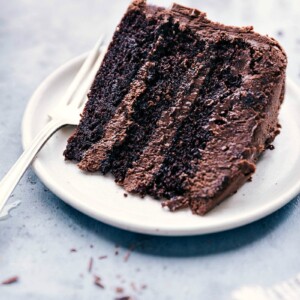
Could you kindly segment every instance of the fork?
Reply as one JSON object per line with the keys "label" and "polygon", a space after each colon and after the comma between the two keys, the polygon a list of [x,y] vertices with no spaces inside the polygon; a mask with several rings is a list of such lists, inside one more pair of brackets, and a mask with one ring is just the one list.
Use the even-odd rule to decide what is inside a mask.
{"label": "fork", "polygon": [[80,115],[87,99],[86,95],[102,62],[103,59],[106,52],[103,46],[100,52],[100,48],[103,44],[104,40],[102,36],[97,42],[87,57],[57,107],[56,107],[48,112],[49,121],[36,136],[29,147],[25,150],[16,162],[0,182],[0,213],[6,202],[26,170],[29,166],[39,151],[51,136],[58,130],[64,126],[69,125],[77,125],[80,119]]}

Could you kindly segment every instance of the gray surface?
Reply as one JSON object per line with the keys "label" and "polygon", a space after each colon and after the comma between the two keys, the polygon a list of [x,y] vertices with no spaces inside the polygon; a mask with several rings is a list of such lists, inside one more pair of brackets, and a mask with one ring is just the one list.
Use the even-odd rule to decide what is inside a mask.
{"label": "gray surface", "polygon": [[[300,271],[299,249],[300,245],[300,212],[299,197],[278,212],[256,223],[227,232],[203,236],[183,238],[168,238],[147,236],[122,231],[93,220],[74,210],[48,191],[30,169],[15,191],[11,201],[21,200],[21,205],[11,213],[12,217],[0,223],[0,281],[17,274],[20,278],[18,283],[8,286],[0,286],[0,299],[114,299],[117,295],[115,287],[124,287],[124,294],[138,299],[230,299],[232,291],[241,285],[250,284],[269,285],[292,276]],[[67,60],[89,49],[101,33],[112,29],[117,23],[129,1],[80,0],[76,1],[68,0],[11,0],[1,2],[0,19],[0,151],[1,155],[0,172],[1,178],[22,152],[20,131],[21,119],[28,99],[44,77]],[[300,50],[300,0],[239,1],[195,0],[194,5],[208,12],[209,17],[228,24],[241,25],[253,24],[257,31],[277,37],[288,52],[289,59],[288,75],[299,84],[300,58],[298,54]],[[93,285],[93,274],[98,274],[103,280],[105,290]],[[139,244],[125,263],[124,256],[131,244]],[[94,257],[94,266],[91,274],[87,272],[89,258]],[[99,255],[109,255],[106,260],[97,260]],[[120,246],[119,255],[114,254],[116,244]],[[147,284],[146,290],[139,289],[142,284]],[[72,247],[78,250],[74,253],[69,253]],[[132,287],[133,282],[137,290]]]}

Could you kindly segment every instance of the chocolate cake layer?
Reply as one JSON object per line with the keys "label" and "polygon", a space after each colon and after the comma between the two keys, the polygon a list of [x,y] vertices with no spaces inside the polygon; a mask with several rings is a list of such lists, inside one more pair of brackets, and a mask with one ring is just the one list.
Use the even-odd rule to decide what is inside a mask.
{"label": "chocolate cake layer", "polygon": [[[274,39],[254,33],[252,27],[242,28],[227,26],[209,21],[203,12],[174,4],[171,10],[146,5],[145,1],[138,0],[130,6],[119,27],[93,85],[82,120],[76,132],[70,139],[65,154],[66,158],[78,160],[80,168],[87,171],[111,172],[118,183],[128,191],[144,195],[148,194],[163,200],[162,204],[172,210],[189,207],[193,213],[203,215],[235,191],[250,178],[254,171],[256,162],[260,155],[272,142],[278,133],[278,112],[284,96],[286,57],[284,51]],[[112,56],[121,58],[125,54],[130,57],[144,53],[139,60],[120,62],[115,69]],[[138,29],[144,33],[131,32]],[[102,95],[95,100],[94,95]],[[120,81],[123,86],[115,83]],[[108,77],[103,76],[107,71]]]}
{"label": "chocolate cake layer", "polygon": [[[101,139],[104,133],[106,125],[114,114],[116,109],[123,99],[130,91],[131,83],[136,77],[138,72],[145,63],[149,54],[157,38],[155,29],[159,20],[157,16],[160,9],[155,9],[142,3],[132,4],[129,8],[127,13],[122,20],[115,33],[106,55],[94,81],[88,96],[89,100],[84,110],[80,124],[77,128],[75,133],[69,138],[67,147],[64,153],[66,159],[71,160],[80,161],[84,152]],[[151,14],[152,18],[147,18],[147,14]]]}

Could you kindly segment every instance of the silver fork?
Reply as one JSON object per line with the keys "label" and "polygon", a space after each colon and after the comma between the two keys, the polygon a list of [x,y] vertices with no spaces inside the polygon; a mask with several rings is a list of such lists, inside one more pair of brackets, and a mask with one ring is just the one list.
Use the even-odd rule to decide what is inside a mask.
{"label": "silver fork", "polygon": [[56,107],[48,113],[50,119],[46,126],[38,133],[31,144],[23,153],[17,161],[0,182],[0,213],[13,190],[16,186],[26,170],[42,147],[53,134],[62,127],[66,125],[77,125],[79,122],[81,113],[86,101],[86,95],[100,66],[106,51],[102,48],[100,53],[100,48],[102,45],[104,40],[102,36],[97,42],[79,70],[57,107]]}

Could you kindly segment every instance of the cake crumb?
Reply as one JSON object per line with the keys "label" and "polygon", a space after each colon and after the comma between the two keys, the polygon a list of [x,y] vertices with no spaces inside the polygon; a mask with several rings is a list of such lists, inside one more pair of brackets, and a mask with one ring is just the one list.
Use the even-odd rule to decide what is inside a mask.
{"label": "cake crumb", "polygon": [[4,285],[7,285],[15,283],[19,281],[19,277],[18,276],[14,276],[12,277],[11,277],[1,282],[3,283],[0,284]]}
{"label": "cake crumb", "polygon": [[126,193],[124,193],[124,197],[128,197],[128,194]]}
{"label": "cake crumb", "polygon": [[123,296],[125,297],[115,298],[115,300],[134,300],[132,298],[128,296]]}
{"label": "cake crumb", "polygon": [[276,149],[275,148],[275,146],[271,144],[269,145],[268,145],[267,149],[272,150]]}
{"label": "cake crumb", "polygon": [[71,247],[70,252],[77,252],[77,249],[76,248],[72,248]]}

